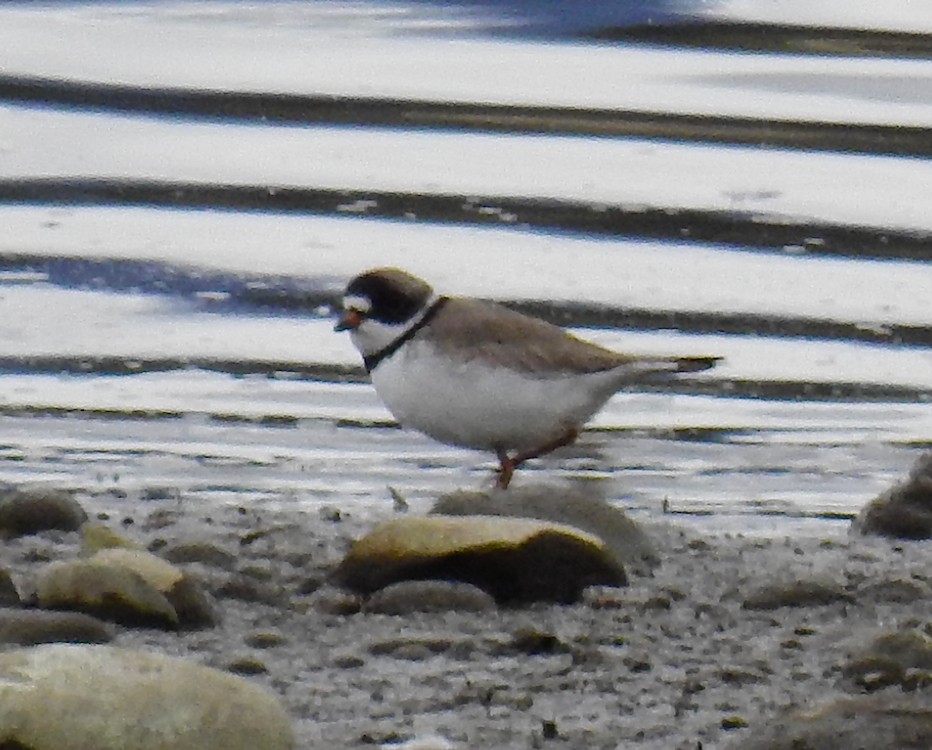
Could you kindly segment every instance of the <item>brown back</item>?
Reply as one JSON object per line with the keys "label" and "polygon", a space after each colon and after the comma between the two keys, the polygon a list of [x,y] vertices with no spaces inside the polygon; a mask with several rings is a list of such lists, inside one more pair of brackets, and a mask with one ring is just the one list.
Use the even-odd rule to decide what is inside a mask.
{"label": "brown back", "polygon": [[438,312],[431,324],[418,335],[433,339],[437,346],[455,358],[475,358],[481,358],[497,365],[527,372],[585,373],[609,370],[639,358],[620,354],[577,338],[557,326],[510,310],[499,304],[464,298],[451,298]]}

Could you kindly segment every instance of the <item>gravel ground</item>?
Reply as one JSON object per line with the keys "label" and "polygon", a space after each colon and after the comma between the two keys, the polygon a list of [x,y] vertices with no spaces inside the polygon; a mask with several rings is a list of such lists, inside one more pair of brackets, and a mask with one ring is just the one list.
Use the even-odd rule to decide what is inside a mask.
{"label": "gravel ground", "polygon": [[[453,611],[392,616],[358,612],[358,600],[327,585],[326,578],[353,540],[394,511],[360,511],[329,507],[317,513],[279,508],[191,507],[173,498],[128,501],[125,517],[102,519],[125,535],[183,564],[215,594],[224,622],[217,628],[181,633],[121,627],[115,640],[118,645],[154,649],[243,674],[278,693],[293,718],[301,748],[333,748],[388,744],[409,748],[642,748],[675,750],[741,747],[762,725],[785,709],[814,705],[860,691],[843,667],[878,635],[909,629],[932,635],[932,602],[928,542],[903,542],[837,535],[796,539],[723,534],[702,538],[692,528],[661,520],[643,524],[663,559],[653,576],[632,575],[629,587],[588,591],[583,601],[573,606],[544,605],[479,612]],[[48,532],[7,541],[2,558],[22,590],[47,560],[73,557],[79,550],[77,533]],[[85,499],[84,506],[94,515],[94,499]]]}

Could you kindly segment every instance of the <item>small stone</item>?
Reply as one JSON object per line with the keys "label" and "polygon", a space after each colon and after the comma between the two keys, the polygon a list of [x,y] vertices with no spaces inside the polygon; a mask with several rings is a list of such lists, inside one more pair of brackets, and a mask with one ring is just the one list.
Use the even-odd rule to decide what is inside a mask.
{"label": "small stone", "polygon": [[771,610],[783,607],[803,607],[822,606],[838,602],[849,602],[853,600],[852,596],[838,584],[832,581],[810,580],[792,580],[784,582],[774,583],[762,586],[749,594],[741,605],[748,610]]}
{"label": "small stone", "polygon": [[180,494],[177,488],[165,486],[151,486],[143,489],[140,493],[140,500],[147,502],[170,500],[177,499]]}
{"label": "small stone", "polygon": [[44,643],[60,642],[79,643],[108,643],[113,637],[111,630],[99,619],[77,612],[57,612],[29,609],[0,609],[0,643],[28,646]]}
{"label": "small stone", "polygon": [[363,612],[393,615],[400,615],[412,612],[468,611],[476,612],[496,609],[495,600],[486,592],[470,584],[446,581],[403,581],[386,587],[373,594],[364,604]]}
{"label": "small stone", "polygon": [[168,546],[159,553],[163,558],[174,564],[197,563],[226,570],[232,570],[238,560],[234,554],[213,544],[205,542],[188,542]]}
{"label": "small stone", "polygon": [[363,601],[361,596],[328,586],[324,586],[317,590],[311,598],[311,604],[317,611],[327,614],[343,616],[355,615],[361,611]]}
{"label": "small stone", "polygon": [[269,670],[267,665],[257,658],[248,656],[235,659],[229,663],[226,668],[229,672],[246,676],[251,675],[266,674]]}
{"label": "small stone", "polygon": [[341,523],[344,519],[343,513],[340,509],[333,506],[324,506],[319,509],[319,517],[323,520],[332,523]]}
{"label": "small stone", "polygon": [[15,607],[21,604],[20,595],[10,573],[6,569],[0,568],[0,607]]}
{"label": "small stone", "polygon": [[421,661],[439,654],[447,652],[453,645],[454,641],[450,637],[436,636],[426,636],[422,637],[399,638],[376,642],[369,646],[369,653],[375,656],[390,656],[397,659],[416,661]]}
{"label": "small stone", "polygon": [[721,681],[726,684],[739,686],[760,683],[765,679],[763,675],[737,667],[723,667],[720,674]]}
{"label": "small stone", "polygon": [[650,672],[653,668],[650,658],[635,656],[623,658],[623,663],[634,673],[639,673]]}
{"label": "small stone", "polygon": [[518,628],[507,646],[508,651],[533,656],[563,654],[572,652],[572,647],[553,633],[532,628]]}
{"label": "small stone", "polygon": [[276,632],[263,631],[247,635],[244,639],[245,644],[253,648],[262,649],[268,649],[277,647],[285,644],[289,641],[283,634]]}
{"label": "small stone", "polygon": [[214,627],[220,624],[221,618],[220,612],[211,598],[200,584],[189,576],[185,575],[180,579],[164,594],[173,607],[178,617],[179,625],[183,628],[207,628]]}
{"label": "small stone", "polygon": [[0,534],[7,537],[13,537],[33,534],[46,530],[77,531],[88,518],[86,513],[70,492],[59,490],[22,489],[0,490]]}
{"label": "small stone", "polygon": [[142,524],[142,528],[149,531],[164,529],[174,525],[180,521],[183,517],[183,513],[179,510],[174,508],[161,508],[150,513]]}
{"label": "small stone", "polygon": [[311,575],[300,581],[297,586],[295,592],[299,595],[312,595],[326,583],[326,579],[324,576],[316,575]]}
{"label": "small stone", "polygon": [[340,669],[355,669],[363,667],[365,664],[365,660],[355,654],[342,654],[335,656],[331,663],[333,666]]}
{"label": "small stone", "polygon": [[280,587],[274,584],[259,581],[250,576],[239,574],[233,574],[213,590],[214,595],[221,599],[232,599],[252,603],[258,603],[273,606],[284,606],[287,597]]}

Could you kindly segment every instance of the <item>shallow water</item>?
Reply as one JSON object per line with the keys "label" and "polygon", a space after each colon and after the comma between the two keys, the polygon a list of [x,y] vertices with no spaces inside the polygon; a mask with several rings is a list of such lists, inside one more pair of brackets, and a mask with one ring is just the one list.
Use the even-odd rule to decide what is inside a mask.
{"label": "shallow water", "polygon": [[[180,3],[5,4],[0,11],[0,420],[0,481],[44,481],[92,493],[100,510],[117,513],[127,493],[215,503],[379,505],[390,502],[388,484],[417,501],[457,487],[489,484],[492,460],[397,429],[367,384],[349,341],[333,333],[329,317],[344,280],[370,265],[400,265],[424,276],[446,292],[492,297],[560,323],[604,345],[639,351],[724,355],[720,368],[661,390],[619,393],[577,445],[530,467],[520,481],[578,478],[601,482],[610,496],[638,514],[673,512],[695,524],[755,533],[841,533],[861,505],[900,476],[932,439],[932,219],[931,215],[932,21],[902,2],[876,7],[824,3],[813,38],[834,40],[816,50],[804,30],[783,27],[800,9],[787,1],[785,17],[757,17],[747,4],[632,3],[616,18],[560,20],[560,3],[535,5],[524,15],[502,4]],[[640,26],[646,12],[655,22],[648,39]],[[775,34],[792,54],[773,51]]]}

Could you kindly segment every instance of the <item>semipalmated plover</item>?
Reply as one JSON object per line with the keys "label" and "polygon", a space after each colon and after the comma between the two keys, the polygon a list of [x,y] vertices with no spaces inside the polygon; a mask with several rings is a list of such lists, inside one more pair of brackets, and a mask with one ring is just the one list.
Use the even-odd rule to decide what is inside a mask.
{"label": "semipalmated plover", "polygon": [[383,268],[368,271],[354,278],[346,288],[336,330],[348,330],[382,401],[403,426],[412,427],[444,443],[496,453],[500,463],[497,485],[506,489],[516,468],[529,459],[539,457],[574,441],[582,427],[621,387],[647,379],[709,369],[718,357],[658,357],[621,354],[579,339],[559,327],[487,301],[437,295],[428,283],[400,269]]}

